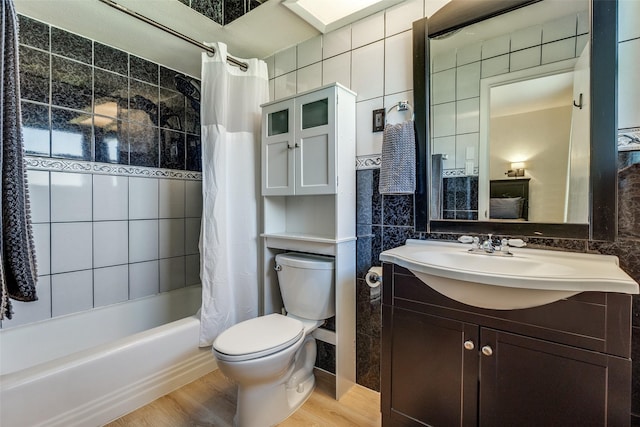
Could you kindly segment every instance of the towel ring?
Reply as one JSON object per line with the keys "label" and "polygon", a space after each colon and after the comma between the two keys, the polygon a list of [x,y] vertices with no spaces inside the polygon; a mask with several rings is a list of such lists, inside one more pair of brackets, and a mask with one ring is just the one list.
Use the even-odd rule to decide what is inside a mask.
{"label": "towel ring", "polygon": [[405,111],[408,111],[407,110],[411,112],[411,119],[413,122],[414,118],[414,114],[413,109],[409,102],[405,100],[406,101],[400,101],[396,104],[392,106],[386,111],[385,118],[385,126],[388,122],[387,121],[388,114],[394,109],[396,109],[400,112]]}

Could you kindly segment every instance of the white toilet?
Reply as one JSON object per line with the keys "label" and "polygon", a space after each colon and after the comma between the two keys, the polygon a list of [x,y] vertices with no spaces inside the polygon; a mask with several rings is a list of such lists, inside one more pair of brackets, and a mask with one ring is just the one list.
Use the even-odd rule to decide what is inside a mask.
{"label": "white toilet", "polygon": [[238,384],[238,394],[237,409],[234,422],[237,427],[255,427],[272,426],[284,420],[301,406],[312,393],[315,383],[313,372],[316,356],[316,342],[310,333],[335,314],[334,260],[330,257],[298,253],[284,253],[276,256],[276,268],[280,289],[287,315],[271,314],[241,322],[222,332],[213,343],[213,351],[222,372]]}

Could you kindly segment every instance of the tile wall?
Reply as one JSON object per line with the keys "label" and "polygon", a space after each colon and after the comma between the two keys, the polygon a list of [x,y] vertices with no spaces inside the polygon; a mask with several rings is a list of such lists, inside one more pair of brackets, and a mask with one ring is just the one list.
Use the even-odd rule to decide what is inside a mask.
{"label": "tile wall", "polygon": [[[379,391],[380,329],[380,301],[369,289],[363,279],[370,265],[379,265],[378,256],[381,251],[403,244],[407,238],[456,239],[456,235],[415,233],[412,196],[381,196],[377,190],[382,134],[371,131],[372,111],[381,108],[388,109],[401,99],[413,103],[411,59],[411,22],[431,14],[436,4],[413,0],[359,21],[349,26],[312,39],[267,58],[269,66],[271,98],[276,99],[337,81],[357,92],[357,267],[357,383]],[[626,219],[620,221],[619,240],[614,243],[578,240],[552,239],[529,239],[529,244],[583,252],[590,251],[616,255],[620,258],[621,267],[640,282],[640,238],[637,219],[640,215],[639,155],[634,152],[620,153],[620,175],[619,208]],[[619,128],[640,128],[639,104],[640,88],[637,79],[640,61],[640,31],[632,17],[640,15],[640,3],[633,0],[620,0],[619,61]],[[640,425],[640,297],[635,295],[633,315],[633,426]],[[388,116],[391,122],[407,119],[394,111]]]}
{"label": "tile wall", "polygon": [[194,10],[221,25],[226,25],[259,6],[267,0],[179,0]]}
{"label": "tile wall", "polygon": [[177,91],[174,76],[180,73],[113,48],[20,15],[20,50],[22,113],[32,217],[38,269],[37,303],[13,302],[14,319],[3,320],[0,327],[7,328],[147,296],[199,283],[199,255],[198,244],[202,206],[199,109]]}

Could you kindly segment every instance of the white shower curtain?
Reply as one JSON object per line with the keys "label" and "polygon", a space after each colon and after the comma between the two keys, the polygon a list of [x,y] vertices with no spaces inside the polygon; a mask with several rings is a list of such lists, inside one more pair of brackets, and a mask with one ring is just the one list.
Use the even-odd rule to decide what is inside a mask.
{"label": "white shower curtain", "polygon": [[258,271],[260,178],[260,129],[261,117],[260,104],[268,101],[268,77],[266,63],[257,59],[241,60],[249,65],[247,72],[227,63],[227,46],[222,43],[210,43],[216,52],[213,57],[202,53],[201,107],[203,211],[200,241],[202,296],[200,346],[209,346],[220,332],[238,322],[258,316],[259,283]]}

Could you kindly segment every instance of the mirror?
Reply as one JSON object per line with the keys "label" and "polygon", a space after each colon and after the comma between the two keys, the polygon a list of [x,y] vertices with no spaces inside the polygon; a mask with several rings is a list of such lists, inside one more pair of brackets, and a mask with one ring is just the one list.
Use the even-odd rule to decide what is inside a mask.
{"label": "mirror", "polygon": [[603,65],[601,58],[616,51],[615,2],[600,0],[486,1],[454,0],[430,18],[414,22],[414,80],[416,112],[416,129],[419,153],[418,178],[423,184],[416,193],[416,226],[419,231],[491,232],[514,234],[611,240],[615,238],[616,141],[615,96],[603,93],[603,87],[615,88],[615,52],[611,64]]}

